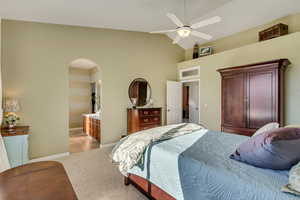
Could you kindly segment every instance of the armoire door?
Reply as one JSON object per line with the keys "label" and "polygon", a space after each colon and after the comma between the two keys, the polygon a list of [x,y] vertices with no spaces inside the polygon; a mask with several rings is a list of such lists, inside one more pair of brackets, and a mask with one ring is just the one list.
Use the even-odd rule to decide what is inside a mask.
{"label": "armoire door", "polygon": [[234,127],[245,128],[246,126],[246,103],[245,99],[246,89],[246,77],[245,73],[239,73],[235,74],[229,74],[224,76],[222,80],[222,126],[229,127]]}
{"label": "armoire door", "polygon": [[251,71],[247,73],[247,124],[248,128],[252,129],[256,129],[261,127],[270,122],[279,122],[278,115],[278,100],[279,102],[277,91],[278,84],[277,73],[278,73],[277,69],[270,69],[263,71],[261,70]]}

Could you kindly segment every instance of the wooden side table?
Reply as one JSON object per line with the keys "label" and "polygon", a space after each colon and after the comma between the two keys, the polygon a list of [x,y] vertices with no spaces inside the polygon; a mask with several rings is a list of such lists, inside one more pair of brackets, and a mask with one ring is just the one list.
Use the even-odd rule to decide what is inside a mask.
{"label": "wooden side table", "polygon": [[29,160],[28,152],[28,148],[29,126],[17,126],[15,127],[10,129],[6,127],[2,127],[1,130],[1,134],[3,138],[6,149],[8,156],[9,161],[12,168],[15,167],[26,164]]}

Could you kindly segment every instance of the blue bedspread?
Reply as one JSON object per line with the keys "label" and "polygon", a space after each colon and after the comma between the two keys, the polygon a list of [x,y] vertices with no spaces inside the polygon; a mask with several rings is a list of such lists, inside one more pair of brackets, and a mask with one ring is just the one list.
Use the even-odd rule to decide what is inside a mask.
{"label": "blue bedspread", "polygon": [[281,187],[288,183],[288,171],[277,171],[258,168],[229,159],[230,154],[234,152],[238,145],[245,141],[249,137],[217,132],[209,131],[203,136],[197,132],[152,145],[145,151],[145,161],[143,166],[136,166],[130,170],[130,173],[146,178],[174,197],[179,200],[276,200],[299,200],[300,198],[280,191]]}

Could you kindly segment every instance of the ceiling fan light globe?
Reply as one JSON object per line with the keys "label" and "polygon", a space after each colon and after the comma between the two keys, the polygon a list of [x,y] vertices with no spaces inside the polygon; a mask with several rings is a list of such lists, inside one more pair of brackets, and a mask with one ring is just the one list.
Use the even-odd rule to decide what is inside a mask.
{"label": "ceiling fan light globe", "polygon": [[191,33],[191,29],[189,28],[181,28],[177,30],[177,33],[180,37],[184,38],[188,37]]}

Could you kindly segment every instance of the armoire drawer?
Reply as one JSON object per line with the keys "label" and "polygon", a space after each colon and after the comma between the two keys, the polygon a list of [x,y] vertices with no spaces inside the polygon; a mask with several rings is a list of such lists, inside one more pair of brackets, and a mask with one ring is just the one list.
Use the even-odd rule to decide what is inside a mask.
{"label": "armoire drawer", "polygon": [[239,135],[252,136],[255,132],[258,129],[250,129],[244,128],[228,127],[222,126],[222,132],[229,133],[237,134]]}

